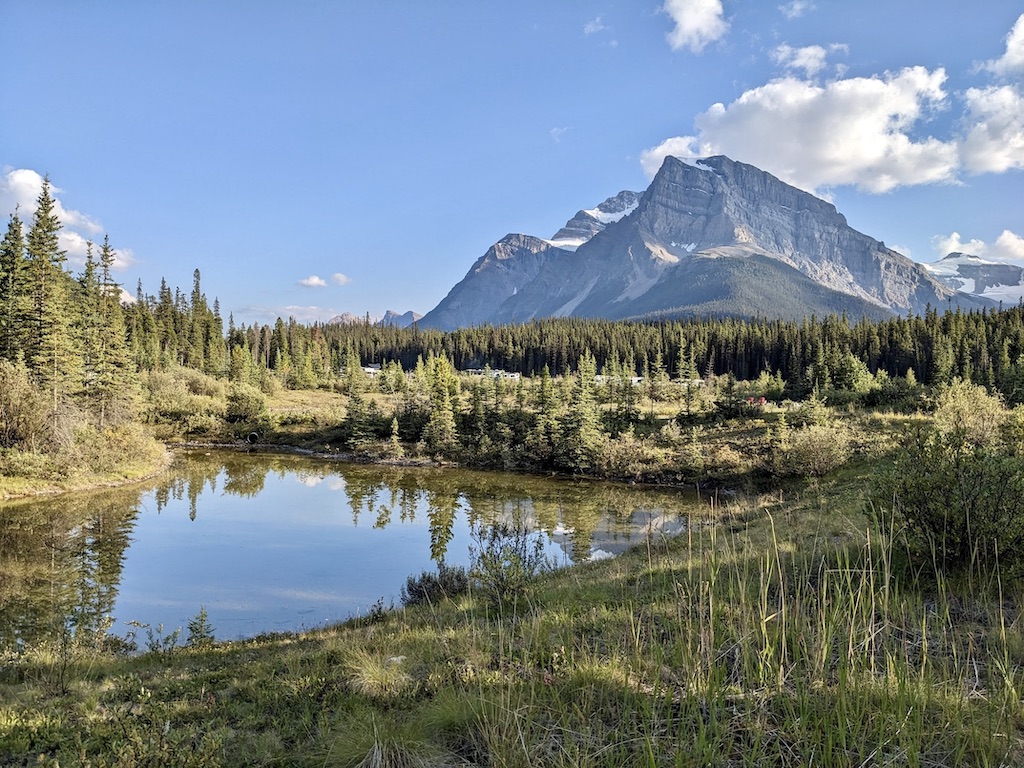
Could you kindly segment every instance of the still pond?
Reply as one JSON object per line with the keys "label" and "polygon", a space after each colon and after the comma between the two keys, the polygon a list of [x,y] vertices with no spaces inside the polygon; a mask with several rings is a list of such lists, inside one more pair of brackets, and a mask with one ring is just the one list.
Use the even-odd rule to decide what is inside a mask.
{"label": "still pond", "polygon": [[217,639],[236,639],[264,633],[312,628],[365,613],[375,605],[398,604],[406,577],[436,568],[437,563],[469,565],[477,531],[496,522],[534,530],[556,566],[616,555],[633,544],[682,531],[700,500],[685,492],[588,481],[462,470],[355,465],[288,455],[195,451],[180,453],[170,473],[153,485],[0,505],[0,649],[45,638],[62,626],[93,628],[110,621],[111,633],[124,636],[133,631],[143,640],[150,629],[166,634],[185,626],[204,607]]}

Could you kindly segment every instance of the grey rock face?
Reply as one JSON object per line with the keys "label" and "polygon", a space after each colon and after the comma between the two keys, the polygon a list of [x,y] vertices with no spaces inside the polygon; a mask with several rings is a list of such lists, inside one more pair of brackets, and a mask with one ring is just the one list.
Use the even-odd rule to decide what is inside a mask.
{"label": "grey rock face", "polygon": [[578,211],[551,239],[557,244],[562,242],[576,245],[580,245],[590,239],[599,232],[605,229],[608,224],[618,221],[633,211],[638,205],[640,193],[628,191],[622,191],[615,196],[604,201],[594,209]]}
{"label": "grey rock face", "polygon": [[[551,316],[583,316],[619,318],[707,313],[747,316],[788,317],[844,311],[856,317],[925,311],[925,306],[993,306],[989,301],[957,292],[935,279],[925,268],[850,227],[835,207],[754,167],[718,155],[690,165],[669,156],[648,189],[638,198],[626,192],[607,201],[608,211],[581,211],[556,235],[581,235],[597,230],[574,250],[542,248],[545,241],[509,235],[484,256],[436,309],[423,318],[446,328],[469,324],[516,322]],[[501,272],[502,252],[508,268]],[[598,230],[589,220],[605,225]],[[456,302],[460,311],[449,311]]]}
{"label": "grey rock face", "polygon": [[327,321],[327,325],[357,325],[364,322],[365,318],[357,316],[349,312],[343,312]]}
{"label": "grey rock face", "polygon": [[422,316],[421,314],[411,311],[400,314],[388,309],[382,318],[376,325],[383,327],[393,326],[403,328],[407,327],[418,321]]}
{"label": "grey rock face", "polygon": [[508,234],[494,245],[474,264],[465,278],[452,288],[448,295],[419,321],[419,327],[448,329],[491,322],[499,305],[516,294],[521,288],[533,280],[547,263],[569,253],[540,238],[519,234]]}

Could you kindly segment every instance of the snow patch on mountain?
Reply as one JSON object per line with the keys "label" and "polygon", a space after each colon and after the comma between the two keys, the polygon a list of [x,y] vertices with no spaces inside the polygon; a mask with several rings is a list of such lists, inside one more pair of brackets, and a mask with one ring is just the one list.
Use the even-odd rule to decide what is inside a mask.
{"label": "snow patch on mountain", "polygon": [[1024,269],[1019,265],[1003,261],[987,259],[971,254],[953,252],[936,262],[923,265],[929,273],[948,286],[962,292],[1004,303],[1017,303],[1024,299]]}
{"label": "snow patch on mountain", "polygon": [[607,225],[618,221],[635,211],[639,204],[639,197],[632,202],[624,207],[611,208],[606,210],[600,206],[594,209],[583,210],[587,214],[602,224]]}
{"label": "snow patch on mountain", "polygon": [[586,242],[588,238],[578,238],[546,239],[545,242],[555,247],[570,251],[574,251]]}

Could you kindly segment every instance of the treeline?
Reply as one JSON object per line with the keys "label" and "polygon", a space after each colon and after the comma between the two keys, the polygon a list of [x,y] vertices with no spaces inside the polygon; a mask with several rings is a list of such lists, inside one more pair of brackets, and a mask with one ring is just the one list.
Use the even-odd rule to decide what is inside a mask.
{"label": "treeline", "polygon": [[[799,400],[814,392],[861,393],[884,391],[890,379],[936,386],[960,379],[1000,392],[1011,405],[1024,400],[1024,307],[978,312],[928,310],[923,316],[895,317],[878,323],[833,316],[795,322],[778,320],[698,319],[642,323],[570,318],[540,320],[516,326],[483,326],[450,332],[377,326],[367,322],[351,325],[301,324],[290,318],[268,325],[237,326],[229,317],[226,330],[217,301],[208,303],[196,269],[191,294],[161,284],[156,295],[147,295],[139,284],[133,301],[123,301],[123,291],[111,276],[116,254],[106,237],[98,248],[89,243],[85,266],[78,276],[69,272],[59,239],[61,226],[47,179],[27,227],[13,212],[0,248],[0,412],[0,446],[32,445],[43,430],[25,419],[49,423],[52,432],[59,431],[59,415],[70,407],[84,413],[99,430],[135,418],[142,379],[149,373],[183,366],[228,382],[266,390],[282,385],[293,389],[342,387],[347,371],[373,362],[411,372],[419,362],[444,357],[458,370],[491,367],[538,378],[545,369],[554,378],[576,372],[580,359],[591,359],[597,373],[692,380],[726,376],[741,381],[770,377],[771,395]],[[10,402],[15,391],[23,394],[32,409]]]}
{"label": "treeline", "polygon": [[794,396],[829,388],[854,389],[858,378],[881,371],[890,376],[906,376],[909,370],[923,384],[938,385],[959,378],[1000,390],[1012,401],[1019,401],[1024,348],[1024,309],[1016,307],[999,311],[970,313],[929,309],[924,316],[896,317],[881,322],[861,321],[852,323],[845,317],[808,318],[800,323],[780,320],[700,319],[641,323],[571,318],[540,320],[517,326],[487,326],[446,332],[374,327],[369,324],[314,327],[332,349],[353,348],[364,362],[400,361],[407,370],[419,357],[446,356],[460,369],[490,367],[536,376],[546,366],[552,375],[571,373],[583,353],[591,352],[600,372],[610,366],[623,365],[640,375],[658,360],[675,377],[732,375],[739,380],[753,380],[763,373],[778,374]]}

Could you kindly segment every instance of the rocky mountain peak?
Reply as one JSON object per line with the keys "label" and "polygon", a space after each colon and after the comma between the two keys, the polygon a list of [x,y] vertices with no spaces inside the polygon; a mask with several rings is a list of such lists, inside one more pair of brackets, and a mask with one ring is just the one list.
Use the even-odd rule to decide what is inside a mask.
{"label": "rocky mountain peak", "polygon": [[552,243],[563,248],[577,248],[609,225],[620,220],[634,211],[638,206],[641,194],[630,191],[621,191],[616,195],[607,199],[592,209],[578,211],[551,239]]}
{"label": "rocky mountain peak", "polygon": [[688,163],[668,156],[645,193],[622,192],[593,209],[579,211],[550,241],[523,235],[507,235],[476,262],[467,275],[420,325],[446,328],[485,323],[520,322],[539,317],[574,315],[619,318],[704,314],[799,318],[810,313],[844,312],[853,317],[922,311],[928,305],[992,306],[990,302],[954,291],[916,263],[850,226],[835,206],[750,165],[717,155]]}

